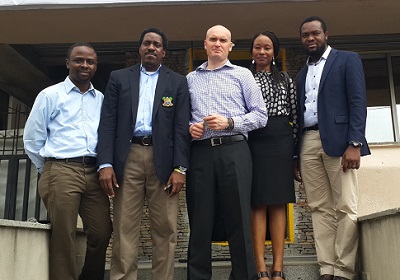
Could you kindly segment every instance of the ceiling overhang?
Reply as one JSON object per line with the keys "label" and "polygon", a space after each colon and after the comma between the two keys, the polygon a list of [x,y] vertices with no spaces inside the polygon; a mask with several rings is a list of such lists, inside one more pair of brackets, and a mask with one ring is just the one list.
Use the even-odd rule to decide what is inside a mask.
{"label": "ceiling overhang", "polygon": [[233,40],[241,40],[251,38],[253,34],[263,30],[272,30],[281,38],[298,38],[299,25],[306,16],[317,15],[322,17],[327,21],[329,34],[335,36],[343,36],[373,34],[389,34],[400,33],[400,22],[398,14],[400,10],[400,0],[345,0],[287,1],[171,1],[98,1],[94,0],[78,1],[63,1],[5,0],[1,2],[17,3],[16,5],[0,6],[0,43],[13,44],[35,44],[70,43],[79,41],[100,42],[121,42],[136,41],[142,31],[146,28],[151,26],[160,28],[166,33],[170,41],[203,41],[207,29],[216,24],[222,24],[231,30]]}
{"label": "ceiling overhang", "polygon": [[104,88],[110,71],[116,67],[123,67],[128,55],[137,52],[139,35],[145,28],[154,27],[162,29],[170,40],[169,49],[187,49],[191,47],[201,47],[208,28],[216,24],[221,24],[230,29],[237,49],[247,49],[251,38],[260,31],[269,30],[275,32],[280,39],[283,47],[300,48],[299,25],[307,16],[316,15],[323,17],[328,25],[330,44],[336,47],[355,50],[374,49],[399,50],[400,46],[400,0],[268,0],[264,1],[250,0],[189,1],[179,0],[150,1],[122,0],[110,1],[96,0],[1,0],[0,8],[0,91],[13,96],[27,104],[31,104],[39,90],[67,75],[64,63],[66,50],[70,44],[82,41],[92,43],[100,55],[102,62],[110,68],[98,69],[96,76],[99,80],[95,86]]}

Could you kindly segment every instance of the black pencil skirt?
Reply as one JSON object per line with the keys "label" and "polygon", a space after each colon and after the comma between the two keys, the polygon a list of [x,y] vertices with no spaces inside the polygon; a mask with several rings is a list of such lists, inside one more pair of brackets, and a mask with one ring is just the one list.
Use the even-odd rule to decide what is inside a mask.
{"label": "black pencil skirt", "polygon": [[294,144],[292,127],[289,123],[289,118],[284,116],[278,116],[274,117],[269,117],[268,122],[266,127],[256,130],[250,132],[248,142],[251,151],[253,164],[252,201],[252,206],[258,207],[260,206],[282,204],[295,202],[293,164],[293,154]]}

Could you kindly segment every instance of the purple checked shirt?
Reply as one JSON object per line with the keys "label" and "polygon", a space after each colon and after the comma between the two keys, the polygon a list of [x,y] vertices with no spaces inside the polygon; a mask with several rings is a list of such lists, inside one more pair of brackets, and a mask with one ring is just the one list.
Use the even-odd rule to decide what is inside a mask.
{"label": "purple checked shirt", "polygon": [[248,69],[233,64],[228,60],[223,66],[214,70],[206,70],[207,62],[204,63],[195,70],[187,75],[190,96],[191,108],[191,117],[190,124],[202,122],[204,117],[213,114],[218,114],[234,120],[234,130],[222,130],[216,131],[206,128],[201,138],[195,140],[200,140],[215,137],[239,134],[242,134],[247,137],[249,131],[260,128],[265,126],[268,118],[265,104],[260,89],[251,73]]}

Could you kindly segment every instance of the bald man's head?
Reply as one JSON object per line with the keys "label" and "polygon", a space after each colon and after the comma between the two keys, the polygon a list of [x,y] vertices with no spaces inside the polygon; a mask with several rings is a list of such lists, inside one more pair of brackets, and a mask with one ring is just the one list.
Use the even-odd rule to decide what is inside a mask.
{"label": "bald man's head", "polygon": [[204,46],[207,53],[209,62],[218,63],[225,62],[228,58],[229,52],[232,50],[231,33],[227,28],[221,25],[216,25],[207,30],[206,37],[204,42]]}
{"label": "bald man's head", "polygon": [[210,33],[217,31],[222,32],[226,32],[226,35],[229,36],[229,41],[231,41],[231,34],[230,30],[225,27],[221,25],[215,25],[208,29],[206,35],[206,40],[207,38],[208,37]]}

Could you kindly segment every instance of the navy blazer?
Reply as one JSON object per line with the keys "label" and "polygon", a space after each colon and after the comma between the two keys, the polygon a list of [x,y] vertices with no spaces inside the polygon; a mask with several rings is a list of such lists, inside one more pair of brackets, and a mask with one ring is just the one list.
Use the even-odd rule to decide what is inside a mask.
{"label": "navy blazer", "polygon": [[[166,184],[175,166],[189,167],[190,134],[188,129],[190,114],[190,108],[188,88],[186,77],[174,72],[165,66],[161,66],[155,93],[152,117],[152,135],[154,164],[158,178],[162,183]],[[138,110],[140,75],[140,63],[133,66],[112,72],[105,91],[98,133],[97,160],[98,165],[108,163],[112,164],[119,184],[121,183],[127,157],[129,152]],[[163,97],[172,97],[172,106],[165,106]]]}
{"label": "navy blazer", "polygon": [[[335,157],[341,157],[344,153],[348,146],[349,141],[362,142],[361,155],[366,155],[370,154],[369,148],[365,138],[365,129],[367,112],[366,101],[366,92],[364,72],[360,57],[355,52],[340,51],[332,48],[329,54],[322,73],[318,93],[318,123],[321,140],[324,151],[328,156]],[[296,155],[299,156],[303,131],[305,104],[305,85],[308,68],[306,64],[297,75],[296,84],[298,103],[298,123],[299,127],[297,134]]]}

